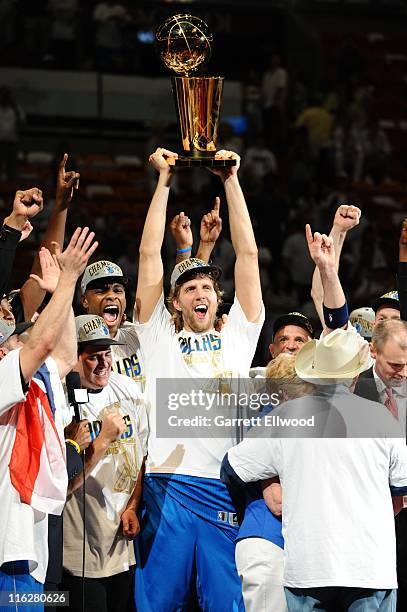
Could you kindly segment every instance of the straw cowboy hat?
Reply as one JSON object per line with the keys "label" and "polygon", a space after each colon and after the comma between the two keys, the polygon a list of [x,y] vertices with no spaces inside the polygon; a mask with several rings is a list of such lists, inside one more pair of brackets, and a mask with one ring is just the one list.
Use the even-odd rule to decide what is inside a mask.
{"label": "straw cowboy hat", "polygon": [[353,330],[338,329],[318,340],[312,340],[305,344],[297,354],[295,364],[296,373],[301,379],[323,385],[332,384],[339,379],[351,379],[372,366],[373,362],[370,356],[368,343]]}

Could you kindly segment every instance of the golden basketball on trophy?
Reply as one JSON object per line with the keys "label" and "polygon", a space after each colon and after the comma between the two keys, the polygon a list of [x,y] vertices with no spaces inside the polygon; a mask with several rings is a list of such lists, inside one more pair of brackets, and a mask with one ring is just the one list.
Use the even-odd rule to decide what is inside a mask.
{"label": "golden basketball on trophy", "polygon": [[162,62],[166,68],[178,76],[172,76],[172,86],[181,136],[183,153],[176,161],[177,166],[193,166],[198,165],[210,167],[235,165],[235,160],[215,160],[216,145],[223,86],[223,77],[190,76],[207,63],[211,55],[213,38],[206,23],[199,18],[188,14],[177,14],[168,19],[156,30],[156,45]]}

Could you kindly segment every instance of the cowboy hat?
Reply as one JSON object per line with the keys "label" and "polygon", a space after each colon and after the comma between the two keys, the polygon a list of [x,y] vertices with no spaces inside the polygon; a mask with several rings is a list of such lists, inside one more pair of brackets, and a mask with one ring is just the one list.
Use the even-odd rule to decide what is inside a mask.
{"label": "cowboy hat", "polygon": [[370,356],[368,343],[353,330],[337,329],[318,340],[312,340],[305,344],[297,354],[295,364],[296,373],[301,379],[323,385],[333,384],[339,380],[351,379],[371,367],[373,362]]}

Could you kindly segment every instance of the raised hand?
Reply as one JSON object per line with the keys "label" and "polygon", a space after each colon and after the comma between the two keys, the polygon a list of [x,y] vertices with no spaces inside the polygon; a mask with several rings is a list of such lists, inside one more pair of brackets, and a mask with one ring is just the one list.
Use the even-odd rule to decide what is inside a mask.
{"label": "raised hand", "polygon": [[189,217],[183,212],[181,212],[173,218],[170,224],[170,230],[178,248],[183,249],[191,247],[192,250],[193,241],[193,237],[191,229],[191,223]]}
{"label": "raised hand", "polygon": [[332,238],[325,234],[321,234],[318,232],[312,233],[310,225],[306,224],[306,237],[311,258],[319,269],[335,268],[335,252]]}
{"label": "raised hand", "polygon": [[74,190],[79,188],[79,182],[80,174],[74,171],[66,171],[65,169],[68,158],[68,154],[65,153],[60,163],[57,178],[56,199],[65,205],[72,201]]}
{"label": "raised hand", "polygon": [[55,253],[58,264],[63,274],[74,277],[76,280],[82,274],[87,264],[89,259],[98,246],[98,242],[93,242],[95,232],[90,232],[88,227],[83,228],[78,227],[75,231],[66,249],[62,253],[60,245],[56,242],[52,242],[55,248]]}
{"label": "raised hand", "polygon": [[222,228],[222,220],[219,215],[220,207],[220,198],[216,196],[213,208],[209,213],[205,214],[202,218],[200,228],[200,238],[201,242],[206,243],[210,243],[214,244],[217,240],[221,232]]}
{"label": "raised hand", "polygon": [[149,156],[149,161],[156,170],[161,174],[169,174],[172,168],[171,167],[175,165],[175,160],[178,156],[178,154],[163,148],[157,148],[155,152]]}
{"label": "raised hand", "polygon": [[334,219],[333,226],[338,230],[342,232],[346,232],[350,230],[359,224],[360,219],[361,215],[361,210],[357,207],[352,205],[348,205],[344,204],[339,206],[336,212]]}
{"label": "raised hand", "polygon": [[13,209],[10,215],[4,219],[4,223],[13,228],[23,232],[26,227],[26,222],[36,216],[43,208],[43,202],[42,191],[37,187],[26,190],[19,190],[16,192],[13,204]]}
{"label": "raised hand", "polygon": [[24,224],[21,230],[21,237],[19,242],[21,242],[28,238],[32,231],[33,231],[33,227],[31,223],[27,220]]}
{"label": "raised hand", "polygon": [[55,257],[54,258],[46,247],[42,247],[39,252],[39,259],[42,278],[35,274],[30,274],[30,278],[36,281],[42,290],[52,294],[55,290],[60,276],[60,269]]}
{"label": "raised hand", "polygon": [[219,167],[209,168],[210,171],[220,177],[224,183],[229,177],[237,175],[240,165],[240,156],[236,153],[232,151],[225,150],[221,150],[216,152],[215,159],[235,159],[237,163],[233,166],[227,167]]}

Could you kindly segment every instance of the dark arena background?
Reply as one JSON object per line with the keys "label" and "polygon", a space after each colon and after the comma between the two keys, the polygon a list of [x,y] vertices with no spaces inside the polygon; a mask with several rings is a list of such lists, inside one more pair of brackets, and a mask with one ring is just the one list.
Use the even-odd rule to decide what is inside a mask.
{"label": "dark arena background", "polygon": [[[70,153],[68,168],[80,172],[80,186],[68,216],[68,237],[77,225],[89,224],[100,243],[96,258],[116,261],[135,282],[140,235],[155,182],[154,171],[147,165],[148,155],[158,146],[181,149],[169,76],[161,65],[154,46],[155,28],[172,13],[190,13],[204,19],[214,36],[213,53],[205,74],[226,77],[217,148],[235,149],[242,157],[240,177],[256,232],[267,317],[256,359],[259,364],[267,363],[272,322],[278,314],[300,309],[318,324],[309,293],[313,268],[303,232],[306,221],[316,230],[328,232],[338,203],[352,203],[362,209],[362,222],[349,236],[343,250],[340,273],[351,309],[370,305],[374,297],[394,288],[400,223],[407,211],[407,3],[400,0],[324,0],[167,2],[119,0],[115,3],[79,0],[0,1],[1,40],[0,63],[1,106],[0,113],[0,205],[3,218],[8,212],[16,189],[37,186],[45,191],[45,212],[35,220],[35,230],[19,250],[14,270],[16,287],[25,280],[52,207],[58,163],[64,152]],[[197,242],[200,218],[219,193],[220,185],[205,169],[179,170],[171,198],[169,219],[182,209],[191,217]],[[286,96],[276,116],[267,116],[261,103],[264,77],[271,65],[283,67],[287,76]],[[227,223],[213,255],[228,279],[233,263]],[[104,4],[122,5],[121,17],[108,23],[97,19],[97,7]],[[18,109],[18,132],[14,142],[7,141],[7,112],[10,106]],[[166,270],[171,270],[175,252],[170,236],[165,245]],[[225,302],[233,300],[233,284],[225,284]]]}

